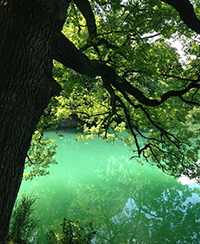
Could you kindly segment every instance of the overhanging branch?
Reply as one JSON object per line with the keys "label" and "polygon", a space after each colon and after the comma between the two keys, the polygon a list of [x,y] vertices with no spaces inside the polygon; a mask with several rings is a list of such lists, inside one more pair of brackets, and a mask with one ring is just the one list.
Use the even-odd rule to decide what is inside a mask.
{"label": "overhanging branch", "polygon": [[191,4],[189,0],[161,0],[164,2],[170,5],[175,8],[178,12],[181,18],[188,27],[193,30],[197,33],[200,34],[200,21],[197,17],[194,11],[193,5]]}
{"label": "overhanging branch", "polygon": [[104,87],[107,83],[120,91],[123,89],[124,92],[131,95],[137,99],[141,104],[152,107],[158,106],[166,101],[169,97],[181,97],[192,89],[195,88],[200,88],[200,84],[196,80],[191,82],[184,88],[180,90],[171,90],[165,93],[161,96],[155,99],[150,99],[145,96],[139,89],[133,86],[125,79],[123,79],[119,76],[117,74],[113,68],[109,66],[104,63],[97,61],[92,61],[85,55],[76,48],[73,43],[68,40],[63,34],[61,34],[57,44],[57,48],[54,57],[58,61],[64,65],[76,71],[81,74],[85,74],[90,77],[101,76],[104,81]]}

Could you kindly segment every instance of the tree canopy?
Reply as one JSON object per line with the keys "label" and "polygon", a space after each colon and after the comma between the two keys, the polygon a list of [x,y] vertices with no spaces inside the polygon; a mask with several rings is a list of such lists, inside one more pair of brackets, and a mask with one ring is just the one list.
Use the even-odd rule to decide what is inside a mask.
{"label": "tree canopy", "polygon": [[[70,4],[67,19],[60,37],[55,57],[53,72],[57,91],[56,97],[53,98],[48,108],[49,118],[48,123],[52,119],[59,121],[72,115],[77,115],[80,120],[86,136],[80,135],[79,140],[92,139],[95,134],[110,141],[121,140],[133,150],[133,158],[138,158],[142,164],[144,159],[151,164],[155,165],[168,174],[178,177],[183,174],[198,180],[200,169],[198,162],[198,151],[200,146],[199,135],[199,127],[193,123],[198,123],[199,109],[199,82],[198,22],[198,2],[194,2],[194,7],[187,1],[137,1],[130,1],[75,1]],[[182,54],[175,48],[171,46],[174,41],[178,41],[182,47]]]}
{"label": "tree canopy", "polygon": [[[110,141],[122,140],[133,149],[133,157],[145,160],[151,164],[155,165],[167,173],[177,177],[183,174],[198,180],[200,169],[198,162],[198,152],[200,145],[198,134],[200,76],[199,75],[199,42],[198,35],[200,31],[199,10],[199,0],[177,0],[97,0],[93,1],[87,0],[19,0],[0,0],[0,106],[1,111],[0,150],[1,165],[0,172],[0,227],[0,239],[4,241],[13,205],[21,182],[25,160],[32,136],[37,126],[41,134],[46,127],[46,123],[53,123],[75,114],[81,121],[87,138],[97,135]],[[171,43],[174,39],[183,44],[183,53],[181,58],[176,49],[172,48]],[[42,157],[53,156],[51,151],[47,150]],[[38,164],[31,158],[32,153],[29,157],[29,163]],[[34,145],[33,143],[31,149],[34,155]],[[37,124],[41,115],[43,119]]]}

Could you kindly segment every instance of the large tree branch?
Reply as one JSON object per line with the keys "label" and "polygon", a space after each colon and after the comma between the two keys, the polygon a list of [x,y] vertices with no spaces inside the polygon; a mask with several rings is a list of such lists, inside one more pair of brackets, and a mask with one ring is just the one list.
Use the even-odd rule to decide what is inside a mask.
{"label": "large tree branch", "polygon": [[64,65],[76,71],[81,74],[85,74],[91,77],[100,76],[104,79],[104,86],[106,82],[111,85],[123,94],[125,92],[131,95],[137,99],[140,103],[144,105],[153,107],[157,106],[161,104],[171,97],[179,97],[185,94],[189,91],[194,88],[200,88],[200,83],[199,85],[197,81],[193,81],[188,85],[184,88],[180,90],[171,90],[165,93],[161,96],[155,99],[150,99],[145,96],[139,89],[133,86],[126,80],[119,77],[113,68],[105,64],[98,61],[92,61],[85,55],[76,48],[73,43],[72,43],[62,34],[61,34],[57,44],[57,48],[55,54],[53,58],[60,62]]}
{"label": "large tree branch", "polygon": [[181,18],[188,27],[193,30],[197,33],[200,34],[200,21],[196,16],[195,12],[194,11],[193,5],[191,4],[189,0],[160,0],[170,5],[175,8],[178,12]]}
{"label": "large tree branch", "polygon": [[99,75],[99,70],[97,66],[93,65],[91,60],[88,59],[86,55],[85,55],[76,48],[74,44],[67,39],[63,34],[61,34],[57,43],[57,47],[56,51],[54,55],[54,59],[58,61],[67,67],[68,67],[76,71],[81,74],[85,74],[91,77],[95,77],[95,76]]}
{"label": "large tree branch", "polygon": [[92,42],[92,39],[97,36],[97,30],[96,26],[95,17],[90,5],[89,1],[87,0],[74,0],[75,3],[81,12],[85,19],[87,24],[89,34],[88,38],[88,42]]}
{"label": "large tree branch", "polygon": [[193,81],[183,89],[179,90],[171,90],[165,93],[161,96],[155,99],[150,99],[145,96],[140,90],[134,87],[128,82],[127,82],[124,78],[122,82],[123,86],[115,80],[116,81],[112,81],[112,84],[117,90],[122,91],[122,90],[131,95],[135,97],[140,103],[144,105],[153,107],[158,106],[167,100],[168,98],[173,97],[179,97],[185,94],[189,91],[194,88],[200,88],[200,84],[199,84],[195,81]]}

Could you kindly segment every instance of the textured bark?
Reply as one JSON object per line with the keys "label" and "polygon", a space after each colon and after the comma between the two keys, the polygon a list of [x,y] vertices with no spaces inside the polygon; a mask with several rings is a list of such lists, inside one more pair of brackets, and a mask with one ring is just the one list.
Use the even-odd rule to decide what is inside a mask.
{"label": "textured bark", "polygon": [[62,28],[65,18],[67,6],[69,1],[48,0],[39,0],[37,1],[21,0],[0,1],[0,98],[0,192],[0,244],[4,243],[8,228],[13,206],[21,183],[23,172],[25,159],[33,133],[40,117],[48,103],[50,88],[52,80],[52,60],[57,38]]}

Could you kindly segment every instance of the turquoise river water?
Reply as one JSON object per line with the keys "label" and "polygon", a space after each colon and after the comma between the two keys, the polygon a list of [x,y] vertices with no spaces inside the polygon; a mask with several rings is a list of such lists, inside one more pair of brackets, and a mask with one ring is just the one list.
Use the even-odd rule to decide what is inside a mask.
{"label": "turquoise river water", "polygon": [[[130,148],[125,147],[120,141],[116,146],[97,139],[90,141],[88,146],[82,142],[75,142],[76,131],[62,131],[64,137],[60,137],[56,134],[52,132],[47,133],[48,137],[58,139],[57,143],[58,147],[56,157],[58,164],[50,167],[51,174],[48,176],[35,178],[33,181],[23,181],[20,189],[19,196],[25,192],[31,194],[38,198],[35,206],[36,212],[40,219],[40,223],[39,227],[42,233],[51,228],[56,232],[64,215],[68,219],[79,220],[82,226],[87,224],[92,220],[94,226],[98,231],[92,243],[108,243],[121,244],[136,243],[140,244],[155,243],[161,244],[170,243],[178,243],[183,244],[200,243],[200,187],[190,182],[186,184],[164,174],[155,167],[151,167],[148,165],[141,165],[136,161],[129,159],[132,155]],[[40,243],[45,243],[42,238]]]}

